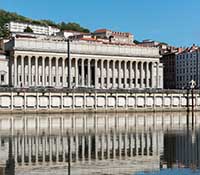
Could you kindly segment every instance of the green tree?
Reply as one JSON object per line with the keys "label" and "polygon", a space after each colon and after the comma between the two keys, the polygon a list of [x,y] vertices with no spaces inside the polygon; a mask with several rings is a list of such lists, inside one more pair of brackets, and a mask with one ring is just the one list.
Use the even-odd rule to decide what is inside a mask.
{"label": "green tree", "polygon": [[[5,27],[4,27],[6,23],[9,23],[11,21],[23,22],[27,23],[43,25],[49,26],[53,26],[60,29],[61,30],[71,30],[75,31],[88,33],[90,32],[89,29],[83,27],[76,23],[71,22],[69,23],[62,22],[58,24],[50,20],[34,20],[23,16],[16,13],[6,12],[8,11],[2,10],[0,8],[0,37],[5,37],[9,34]],[[31,32],[29,29],[28,32]]]}
{"label": "green tree", "polygon": [[33,31],[28,25],[26,29],[24,29],[24,32],[31,33],[33,33]]}
{"label": "green tree", "polygon": [[61,22],[59,26],[60,29],[63,30],[71,30],[81,32],[89,33],[90,32],[89,29],[84,28],[79,25],[80,24],[74,23],[68,22],[70,23]]}
{"label": "green tree", "polygon": [[6,38],[10,36],[10,33],[8,29],[4,26],[1,27],[0,25],[0,38]]}
{"label": "green tree", "polygon": [[133,43],[138,44],[142,43],[141,42],[137,40],[134,40]]}

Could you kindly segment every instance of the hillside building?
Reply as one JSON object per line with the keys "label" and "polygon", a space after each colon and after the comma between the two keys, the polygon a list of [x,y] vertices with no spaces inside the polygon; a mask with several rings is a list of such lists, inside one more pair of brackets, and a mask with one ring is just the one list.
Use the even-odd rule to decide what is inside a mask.
{"label": "hillside building", "polygon": [[28,27],[29,27],[34,31],[32,32],[36,34],[49,35],[56,35],[57,32],[60,32],[60,29],[57,28],[52,26],[48,26],[36,24],[20,22],[14,21],[12,21],[10,22],[5,25],[11,33],[21,32],[25,32],[23,31]]}

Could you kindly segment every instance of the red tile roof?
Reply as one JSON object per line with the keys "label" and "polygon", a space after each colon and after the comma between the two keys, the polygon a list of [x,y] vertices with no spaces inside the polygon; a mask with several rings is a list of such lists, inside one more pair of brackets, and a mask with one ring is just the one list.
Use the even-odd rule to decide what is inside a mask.
{"label": "red tile roof", "polygon": [[94,32],[96,33],[102,33],[108,31],[107,29],[99,29]]}

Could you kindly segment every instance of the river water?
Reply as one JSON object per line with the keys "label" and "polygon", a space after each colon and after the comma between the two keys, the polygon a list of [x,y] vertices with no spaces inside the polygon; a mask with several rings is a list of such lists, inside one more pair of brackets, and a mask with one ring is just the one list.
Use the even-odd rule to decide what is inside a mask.
{"label": "river water", "polygon": [[126,113],[68,114],[55,114],[49,115],[45,114],[21,115],[0,115],[0,163],[1,167],[6,166],[6,174],[27,175],[65,175],[69,174],[74,175],[140,175],[148,175],[159,174],[163,175],[172,174],[199,174],[200,162],[200,113],[191,114],[183,113],[166,113]]}

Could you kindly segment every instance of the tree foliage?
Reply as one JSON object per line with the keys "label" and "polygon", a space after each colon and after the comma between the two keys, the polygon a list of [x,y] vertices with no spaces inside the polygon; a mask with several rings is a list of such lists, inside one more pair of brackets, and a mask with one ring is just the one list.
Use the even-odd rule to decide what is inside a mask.
{"label": "tree foliage", "polygon": [[0,26],[0,38],[5,38],[9,37],[10,33],[8,29],[4,26]]}
{"label": "tree foliage", "polygon": [[134,40],[133,43],[138,44],[142,43],[141,42],[137,40]]}
{"label": "tree foliage", "polygon": [[28,25],[26,29],[24,29],[24,32],[31,33],[33,33],[33,31]]}
{"label": "tree foliage", "polygon": [[59,28],[62,30],[69,30],[81,32],[89,33],[90,31],[87,29],[80,26],[79,24],[70,22],[68,23],[62,22],[59,24]]}
{"label": "tree foliage", "polygon": [[86,32],[86,33],[90,32],[89,29],[82,27],[79,24],[75,23],[72,22],[68,23],[63,22],[59,23],[58,24],[50,20],[42,19],[44,20],[34,20],[23,16],[16,13],[6,12],[8,11],[2,10],[0,8],[0,38],[3,34],[3,37],[5,36],[4,34],[7,34],[6,27],[5,29],[5,24],[10,22],[11,21],[15,21],[28,23],[40,25],[51,26],[59,28],[61,30],[70,30],[82,32]]}

